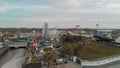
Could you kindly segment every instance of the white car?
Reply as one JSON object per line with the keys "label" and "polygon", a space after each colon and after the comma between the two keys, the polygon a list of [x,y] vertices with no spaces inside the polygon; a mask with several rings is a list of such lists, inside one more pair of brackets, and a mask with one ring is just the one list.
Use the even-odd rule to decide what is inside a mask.
{"label": "white car", "polygon": [[58,65],[59,64],[64,63],[64,60],[62,59],[56,59]]}

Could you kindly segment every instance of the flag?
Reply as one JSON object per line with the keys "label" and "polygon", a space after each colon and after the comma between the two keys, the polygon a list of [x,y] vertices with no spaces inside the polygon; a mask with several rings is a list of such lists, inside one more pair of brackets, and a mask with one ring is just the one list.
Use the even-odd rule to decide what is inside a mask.
{"label": "flag", "polygon": [[34,38],[34,43],[33,44],[35,52],[37,49],[37,40],[38,39]]}

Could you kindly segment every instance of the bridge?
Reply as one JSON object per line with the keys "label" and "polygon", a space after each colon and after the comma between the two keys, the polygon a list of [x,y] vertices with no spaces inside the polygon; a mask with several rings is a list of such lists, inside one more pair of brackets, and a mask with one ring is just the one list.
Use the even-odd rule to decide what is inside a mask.
{"label": "bridge", "polygon": [[27,42],[14,42],[8,46],[11,48],[25,48],[27,46]]}

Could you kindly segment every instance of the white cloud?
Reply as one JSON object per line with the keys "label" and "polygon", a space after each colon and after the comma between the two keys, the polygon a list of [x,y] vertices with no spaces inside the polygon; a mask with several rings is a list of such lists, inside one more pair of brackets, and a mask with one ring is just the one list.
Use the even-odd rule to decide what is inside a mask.
{"label": "white cloud", "polygon": [[[109,22],[112,24],[114,23],[112,22],[119,22],[120,20],[119,21],[120,15],[120,1],[118,0],[52,0],[48,1],[50,0],[44,0],[48,3],[44,4],[30,5],[25,4],[27,5],[15,5],[9,4],[6,8],[2,8],[2,10],[0,6],[0,12],[3,12],[8,11],[8,7],[9,9],[13,9],[14,12],[16,9],[20,9],[25,11],[30,14],[26,14],[22,13],[28,17],[26,18],[24,18],[16,20],[18,22],[30,22],[32,25],[32,23],[37,26],[38,24],[42,24],[39,22],[50,22],[52,24],[58,24],[62,27],[63,26],[59,23],[65,24],[63,23],[67,24],[70,23],[69,25],[73,26],[74,23],[78,23],[78,22],[82,25],[87,24],[89,24],[84,26],[90,26],[90,28],[92,24],[92,28],[96,22],[97,24],[98,22],[98,17],[101,18],[100,21],[101,19],[100,24],[101,22],[104,26],[104,23]],[[63,27],[65,27],[64,25]]]}
{"label": "white cloud", "polygon": [[1,6],[0,9],[0,13],[4,13],[8,11],[8,8],[6,7]]}
{"label": "white cloud", "polygon": [[73,6],[80,6],[81,4],[81,0],[69,0],[68,3]]}
{"label": "white cloud", "polygon": [[102,7],[109,8],[120,8],[120,4],[111,3],[109,4],[108,4]]}

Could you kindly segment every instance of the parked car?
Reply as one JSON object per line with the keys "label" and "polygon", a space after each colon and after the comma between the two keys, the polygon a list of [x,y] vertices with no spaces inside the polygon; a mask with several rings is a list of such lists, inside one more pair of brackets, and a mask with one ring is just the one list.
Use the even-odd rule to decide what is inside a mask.
{"label": "parked car", "polygon": [[57,59],[54,61],[56,65],[64,63],[68,63],[68,61],[64,59],[60,58],[61,59]]}

